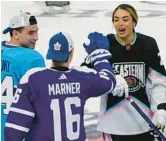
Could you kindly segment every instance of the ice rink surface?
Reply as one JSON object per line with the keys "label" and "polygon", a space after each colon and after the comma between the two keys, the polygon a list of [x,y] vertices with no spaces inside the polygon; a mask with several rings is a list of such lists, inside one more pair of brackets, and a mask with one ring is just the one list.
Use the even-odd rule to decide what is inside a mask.
{"label": "ice rink surface", "polygon": [[[35,14],[37,17],[39,29],[39,40],[37,43],[36,50],[40,51],[45,57],[48,46],[48,42],[51,36],[56,33],[62,31],[67,32],[71,34],[74,42],[75,47],[75,51],[74,58],[71,65],[80,65],[85,58],[86,54],[82,46],[82,44],[89,32],[96,31],[106,34],[113,32],[114,34],[114,30],[112,24],[111,18],[113,10],[121,3],[126,3],[130,4],[134,6],[138,12],[139,17],[138,24],[136,28],[136,32],[138,32],[149,35],[155,38],[158,44],[164,64],[166,65],[166,45],[165,41],[166,39],[165,35],[166,31],[166,2],[163,1],[159,2],[150,2],[148,1],[136,2],[128,1],[130,2],[120,1],[116,2],[110,1],[96,1],[91,2],[87,1],[71,1],[70,10],[66,12],[60,13],[57,12],[48,14],[43,13],[43,5],[39,2],[29,2],[31,1],[23,2],[18,2],[11,1],[13,2],[7,2],[3,1],[1,4],[1,34],[3,29],[7,27],[9,23],[10,17],[19,11],[27,11]],[[94,129],[96,125],[100,102],[100,98],[94,98],[87,101],[85,109],[86,113],[85,119],[85,123],[88,137],[91,139],[96,138],[100,136]],[[2,40],[9,40],[9,35],[2,35]],[[48,67],[50,62],[46,61]]]}

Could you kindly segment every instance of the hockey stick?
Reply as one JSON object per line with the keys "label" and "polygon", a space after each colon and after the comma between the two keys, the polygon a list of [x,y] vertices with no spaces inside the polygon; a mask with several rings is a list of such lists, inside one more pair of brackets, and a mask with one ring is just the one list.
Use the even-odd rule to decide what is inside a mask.
{"label": "hockey stick", "polygon": [[138,106],[130,96],[126,98],[137,111],[145,120],[154,131],[159,135],[160,139],[162,139],[162,141],[166,141],[166,139],[162,133],[158,130],[152,122],[145,114]]}

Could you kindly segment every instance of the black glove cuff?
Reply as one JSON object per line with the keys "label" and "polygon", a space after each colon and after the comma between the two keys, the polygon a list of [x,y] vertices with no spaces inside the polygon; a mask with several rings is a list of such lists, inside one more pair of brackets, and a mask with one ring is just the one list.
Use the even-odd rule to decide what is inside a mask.
{"label": "black glove cuff", "polygon": [[162,109],[166,110],[166,103],[162,103],[158,105],[157,108],[158,110]]}
{"label": "black glove cuff", "polygon": [[89,68],[93,68],[94,66],[91,64],[87,64],[84,62],[79,66],[85,66]]}

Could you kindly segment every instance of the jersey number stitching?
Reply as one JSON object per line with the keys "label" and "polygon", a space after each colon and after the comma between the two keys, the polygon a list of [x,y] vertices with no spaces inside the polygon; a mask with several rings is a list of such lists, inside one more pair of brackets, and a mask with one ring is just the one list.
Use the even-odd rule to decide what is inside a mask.
{"label": "jersey number stitching", "polygon": [[[78,114],[72,114],[72,112],[71,105],[75,105],[75,107],[80,107],[81,105],[81,101],[79,97],[69,97],[64,100],[65,115],[66,119],[66,128],[67,138],[70,140],[74,140],[79,138],[80,132],[80,115]],[[61,115],[60,111],[62,111],[60,105],[60,99],[53,99],[51,102],[50,107],[53,112],[54,132],[54,140],[57,141],[62,141],[62,129],[61,124],[65,124],[63,123],[61,123]],[[77,130],[75,131],[73,131],[73,123],[76,123]]]}
{"label": "jersey number stitching", "polygon": [[8,114],[9,113],[9,109],[11,105],[13,97],[13,91],[14,93],[13,88],[14,84],[13,83],[13,78],[10,76],[6,76],[2,82],[1,85],[1,93],[2,97],[0,98],[2,98],[1,103],[5,104],[6,106],[7,107],[3,110],[4,114]]}

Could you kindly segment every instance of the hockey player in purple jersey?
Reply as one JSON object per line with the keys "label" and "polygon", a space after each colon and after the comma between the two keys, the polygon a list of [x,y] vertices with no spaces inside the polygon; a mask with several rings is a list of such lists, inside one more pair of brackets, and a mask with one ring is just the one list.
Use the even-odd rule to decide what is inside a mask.
{"label": "hockey player in purple jersey", "polygon": [[69,35],[61,32],[51,37],[49,44],[49,48],[47,54],[47,59],[52,59],[52,64],[51,68],[40,68],[32,69],[25,74],[22,78],[19,86],[16,91],[15,95],[7,120],[5,130],[5,135],[6,141],[21,141],[25,138],[25,141],[85,141],[86,137],[83,118],[84,116],[84,106],[87,99],[91,97],[94,97],[109,93],[114,89],[116,82],[112,68],[112,67],[108,61],[111,57],[111,55],[108,50],[109,44],[107,38],[101,34],[96,32],[90,33],[88,36],[90,43],[89,45],[83,44],[87,53],[89,54],[86,61],[92,63],[94,67],[92,70],[86,67],[73,67],[69,68],[69,65],[73,57],[73,52],[74,50],[72,41]]}

